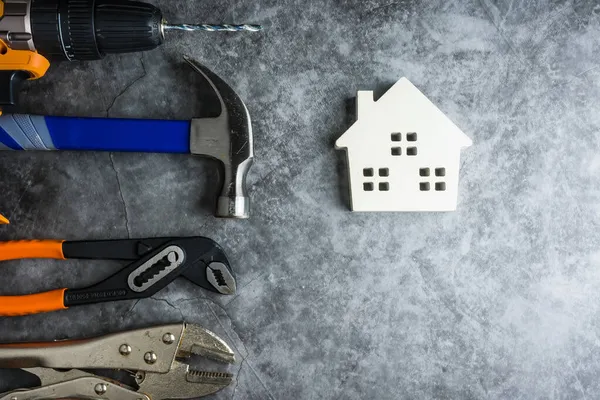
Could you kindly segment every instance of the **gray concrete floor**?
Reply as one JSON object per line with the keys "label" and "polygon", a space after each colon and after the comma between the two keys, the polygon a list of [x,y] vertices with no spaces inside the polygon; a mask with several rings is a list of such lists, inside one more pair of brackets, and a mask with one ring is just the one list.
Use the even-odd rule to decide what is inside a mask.
{"label": "gray concrete floor", "polygon": [[[72,338],[184,319],[212,329],[232,344],[238,355],[237,382],[213,399],[387,399],[410,398],[463,399],[591,399],[600,397],[600,151],[600,68],[600,3],[596,1],[422,1],[347,0],[165,1],[160,3],[170,20],[257,22],[267,27],[262,34],[173,34],[161,49],[138,55],[110,56],[96,63],[55,64],[43,80],[28,84],[22,95],[23,111],[39,114],[186,119],[204,114],[212,105],[197,92],[194,78],[180,60],[183,53],[196,58],[227,79],[246,100],[254,121],[257,160],[250,177],[254,213],[249,221],[221,221],[211,217],[218,179],[216,164],[185,156],[87,153],[6,153],[0,155],[0,208],[14,223],[0,229],[0,239],[49,238],[90,239],[178,235],[207,235],[225,246],[238,274],[239,293],[234,297],[211,296],[179,281],[151,299],[82,307],[52,314],[0,319],[0,340],[9,341]],[[332,143],[352,123],[351,100],[358,89],[384,91],[401,76],[406,76],[474,140],[474,146],[463,153],[459,205],[457,213],[356,215],[348,212],[342,155],[335,152]],[[29,261],[3,263],[0,294],[14,294],[90,284],[118,269],[116,263]],[[0,391],[29,383],[29,378],[0,370]]]}

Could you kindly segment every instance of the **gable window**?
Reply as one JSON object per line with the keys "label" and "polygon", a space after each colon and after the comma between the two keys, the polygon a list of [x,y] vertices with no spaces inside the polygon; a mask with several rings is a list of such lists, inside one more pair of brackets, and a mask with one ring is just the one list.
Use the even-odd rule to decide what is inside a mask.
{"label": "gable window", "polygon": [[[405,134],[398,132],[394,132],[390,134],[390,140],[392,144],[391,151],[391,156],[400,156],[404,153],[408,156],[416,156],[418,153],[417,147],[414,142],[417,142],[418,136],[416,132],[409,132]],[[399,146],[399,142],[403,142],[403,136],[405,140],[411,144],[404,148]]]}

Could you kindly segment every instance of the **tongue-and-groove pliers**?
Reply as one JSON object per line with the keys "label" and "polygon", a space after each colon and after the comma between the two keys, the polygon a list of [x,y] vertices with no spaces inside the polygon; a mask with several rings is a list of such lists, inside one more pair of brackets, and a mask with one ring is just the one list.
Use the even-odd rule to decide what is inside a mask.
{"label": "tongue-and-groove pliers", "polygon": [[222,294],[235,294],[236,284],[227,258],[222,248],[213,240],[203,237],[187,237],[185,238],[161,238],[91,241],[67,241],[53,240],[0,242],[0,261],[30,258],[73,259],[104,259],[133,261],[128,265],[103,281],[89,287],[80,289],[59,289],[37,294],[17,296],[0,296],[0,316],[19,316],[61,310],[78,305],[120,300],[136,299],[150,297],[181,275],[206,290]]}

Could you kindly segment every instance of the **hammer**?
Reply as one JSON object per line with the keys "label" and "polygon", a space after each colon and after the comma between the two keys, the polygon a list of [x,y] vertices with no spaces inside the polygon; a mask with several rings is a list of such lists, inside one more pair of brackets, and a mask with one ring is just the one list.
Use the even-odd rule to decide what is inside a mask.
{"label": "hammer", "polygon": [[245,104],[230,86],[210,70],[185,56],[185,61],[210,84],[219,100],[221,111],[217,118],[199,118],[186,121],[60,117],[16,114],[4,115],[0,117],[0,150],[59,150],[195,154],[215,158],[223,164],[223,184],[216,208],[216,216],[226,218],[248,218],[250,203],[246,186],[246,177],[253,161],[253,137],[250,116]]}

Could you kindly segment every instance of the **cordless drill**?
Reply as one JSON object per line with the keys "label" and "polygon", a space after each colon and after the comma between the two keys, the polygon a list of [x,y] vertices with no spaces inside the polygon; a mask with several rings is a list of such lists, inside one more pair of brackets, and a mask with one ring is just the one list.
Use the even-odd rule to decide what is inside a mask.
{"label": "cordless drill", "polygon": [[125,0],[0,0],[0,112],[14,112],[17,104],[17,97],[20,84],[26,79],[38,79],[45,74],[50,64],[49,60],[59,60],[80,61],[101,59],[105,54],[135,52],[153,49],[163,43],[165,30],[201,31],[258,31],[262,27],[254,25],[167,24],[160,10],[153,5],[137,1]]}

